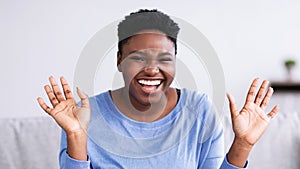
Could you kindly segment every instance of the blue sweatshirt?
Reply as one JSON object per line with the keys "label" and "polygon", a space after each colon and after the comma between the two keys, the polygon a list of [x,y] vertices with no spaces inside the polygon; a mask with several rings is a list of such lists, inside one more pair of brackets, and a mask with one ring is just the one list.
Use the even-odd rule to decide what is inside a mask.
{"label": "blue sweatshirt", "polygon": [[185,89],[181,89],[181,94],[177,104],[174,108],[168,115],[161,119],[153,122],[138,122],[127,117],[120,112],[112,100],[109,91],[100,94],[90,98],[91,108],[92,108],[91,119],[88,130],[88,141],[87,145],[88,153],[88,161],[81,161],[73,159],[66,153],[67,145],[65,132],[62,132],[60,158],[60,168],[63,169],[220,169],[234,169],[238,168],[229,164],[224,154],[224,144],[223,131],[221,121],[213,109],[211,103],[206,95]]}

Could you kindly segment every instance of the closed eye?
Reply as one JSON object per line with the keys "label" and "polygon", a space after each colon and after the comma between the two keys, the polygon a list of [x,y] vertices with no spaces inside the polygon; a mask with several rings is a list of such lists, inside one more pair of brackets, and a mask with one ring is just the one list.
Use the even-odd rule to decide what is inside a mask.
{"label": "closed eye", "polygon": [[136,61],[144,61],[146,60],[142,57],[138,56],[131,56],[130,59]]}
{"label": "closed eye", "polygon": [[168,62],[166,63],[171,62],[173,61],[173,58],[171,57],[162,57],[158,60],[161,62],[166,62],[164,63]]}
{"label": "closed eye", "polygon": [[173,61],[173,59],[169,58],[164,58],[160,59],[160,61]]}

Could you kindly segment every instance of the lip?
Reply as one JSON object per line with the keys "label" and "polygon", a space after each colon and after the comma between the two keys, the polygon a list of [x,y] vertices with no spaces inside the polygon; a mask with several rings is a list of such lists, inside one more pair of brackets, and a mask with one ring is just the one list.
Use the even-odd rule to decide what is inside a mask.
{"label": "lip", "polygon": [[[163,78],[152,78],[146,77],[148,78],[138,78],[136,81],[136,82],[140,88],[143,92],[143,93],[148,94],[152,94],[157,92],[160,91],[162,86],[163,86],[164,80]],[[159,80],[162,82],[158,85],[143,85],[139,83],[139,80],[144,80],[148,81],[147,80],[151,81],[155,80]]]}
{"label": "lip", "polygon": [[165,78],[157,77],[140,77],[135,79],[137,79],[137,81],[140,80],[159,80],[163,81],[164,79]]}

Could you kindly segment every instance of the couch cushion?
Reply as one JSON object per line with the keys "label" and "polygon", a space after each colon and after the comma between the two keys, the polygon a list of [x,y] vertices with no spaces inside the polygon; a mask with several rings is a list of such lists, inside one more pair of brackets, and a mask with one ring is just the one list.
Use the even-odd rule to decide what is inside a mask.
{"label": "couch cushion", "polygon": [[[253,149],[249,157],[249,169],[272,169],[276,168],[285,169],[300,169],[300,163],[299,159],[300,155],[300,112],[279,112],[272,120],[267,130],[262,137],[256,144]],[[224,119],[225,139],[226,151],[228,151],[233,139],[233,133],[231,125],[231,121],[228,111]]]}
{"label": "couch cushion", "polygon": [[24,118],[4,119],[0,119],[0,130],[1,128],[0,137],[0,164],[1,168],[10,169],[58,169],[58,158],[60,139],[60,129],[55,122],[51,117],[35,117],[31,118]]}

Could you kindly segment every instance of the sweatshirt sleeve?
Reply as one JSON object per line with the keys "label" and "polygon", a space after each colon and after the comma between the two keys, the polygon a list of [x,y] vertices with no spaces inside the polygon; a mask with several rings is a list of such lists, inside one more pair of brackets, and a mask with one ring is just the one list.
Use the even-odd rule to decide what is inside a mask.
{"label": "sweatshirt sleeve", "polygon": [[59,161],[60,169],[91,169],[90,164],[90,160],[89,157],[87,161],[82,161],[71,158],[67,153],[67,146],[66,135],[64,131],[62,131],[61,138],[60,152],[59,157]]}
{"label": "sweatshirt sleeve", "polygon": [[[221,166],[220,169],[243,169],[232,165],[228,162],[226,157],[225,157]],[[244,167],[245,168],[247,168],[248,162],[249,161],[247,161]]]}
{"label": "sweatshirt sleeve", "polygon": [[[226,156],[224,152],[224,137],[223,126],[220,119],[217,114],[212,105],[210,100],[207,99],[209,98],[205,98],[201,105],[198,106],[205,110],[202,114],[202,119],[201,123],[203,124],[202,133],[199,144],[201,144],[201,148],[200,161],[203,160],[203,163],[197,168],[214,169],[242,169],[229,163]],[[248,163],[247,161],[244,168],[246,168]]]}

